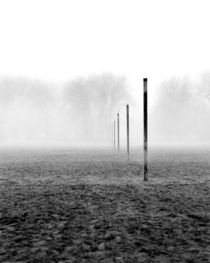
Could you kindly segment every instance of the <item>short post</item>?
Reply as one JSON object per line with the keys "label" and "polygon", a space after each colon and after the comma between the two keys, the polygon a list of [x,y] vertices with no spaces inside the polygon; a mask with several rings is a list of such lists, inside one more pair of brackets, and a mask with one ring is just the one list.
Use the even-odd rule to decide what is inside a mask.
{"label": "short post", "polygon": [[144,86],[143,95],[143,112],[144,132],[144,181],[148,181],[148,114],[147,97],[147,78],[144,78],[143,81]]}
{"label": "short post", "polygon": [[114,120],[114,130],[113,133],[114,131],[113,137],[114,135],[114,151],[116,148],[116,122]]}
{"label": "short post", "polygon": [[119,113],[117,113],[117,132],[118,146],[118,154],[120,150],[120,126]]}
{"label": "short post", "polygon": [[126,108],[126,114],[127,128],[127,154],[129,160],[130,154],[130,150],[129,135],[129,106],[127,103]]}

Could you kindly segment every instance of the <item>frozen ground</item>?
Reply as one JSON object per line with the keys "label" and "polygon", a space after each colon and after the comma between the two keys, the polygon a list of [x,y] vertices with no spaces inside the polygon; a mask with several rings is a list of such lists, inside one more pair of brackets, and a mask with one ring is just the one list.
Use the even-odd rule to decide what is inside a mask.
{"label": "frozen ground", "polygon": [[210,262],[210,151],[206,150],[160,149],[153,150],[150,154],[149,182],[143,182],[142,173],[142,156],[137,152],[132,153],[129,162],[126,156],[103,150],[63,150],[6,150],[0,152],[0,262],[104,262],[195,262]]}

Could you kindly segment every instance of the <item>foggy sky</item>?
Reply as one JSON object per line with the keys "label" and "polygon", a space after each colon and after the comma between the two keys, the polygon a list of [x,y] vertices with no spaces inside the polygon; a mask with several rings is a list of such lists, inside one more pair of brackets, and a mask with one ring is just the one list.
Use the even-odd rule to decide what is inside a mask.
{"label": "foggy sky", "polygon": [[[208,0],[187,0],[183,1],[165,0],[114,0],[91,0],[87,1],[79,0],[75,1],[67,0],[9,0],[0,2],[0,33],[1,37],[0,56],[0,141],[4,143],[30,143],[34,144],[61,143],[81,141],[111,141],[112,125],[118,111],[120,113],[122,145],[125,141],[125,103],[131,104],[131,144],[136,145],[142,143],[142,79],[148,77],[149,101],[149,134],[150,142],[180,142],[209,140],[209,127],[208,123],[209,105],[210,38],[208,33],[210,21],[209,10],[210,4]],[[111,72],[108,76],[105,72]]]}
{"label": "foggy sky", "polygon": [[58,86],[46,83],[36,80],[32,80],[24,78],[7,78],[0,80],[0,143],[6,146],[9,145],[62,145],[69,145],[89,143],[96,143],[103,144],[111,141],[112,132],[113,116],[119,107],[124,103],[130,101],[130,97],[128,93],[125,78],[111,74],[104,74],[102,75],[92,75],[86,78],[82,77],[69,81],[62,86]]}
{"label": "foggy sky", "polygon": [[[63,85],[59,85],[26,78],[5,78],[0,80],[0,144],[4,146],[11,146],[13,145],[22,146],[26,145],[31,146],[73,146],[89,144],[90,145],[108,145],[111,147],[113,143],[113,126],[118,112],[120,115],[120,129],[121,145],[125,147],[126,141],[126,104],[130,104],[130,135],[131,147],[135,147],[142,144],[143,140],[143,85],[139,92],[139,98],[135,97],[131,91],[125,77],[110,74],[92,75],[88,77],[81,77],[68,81]],[[210,112],[210,72],[205,72],[197,79],[174,77],[166,80],[157,88],[159,91],[154,104],[151,107],[150,100],[150,92],[148,92],[149,118],[149,141],[150,145],[157,144],[185,144],[210,143],[210,124],[209,120]]]}
{"label": "foggy sky", "polygon": [[105,72],[111,72],[116,75],[124,75],[127,79],[133,92],[138,95],[139,80],[147,76],[150,80],[150,96],[156,93],[156,89],[165,79],[175,76],[189,75],[193,76],[209,70],[210,53],[209,48],[210,44],[209,29],[210,19],[209,12],[210,4],[208,0],[186,0],[182,1],[166,0],[131,0],[90,0],[86,1],[58,0],[9,0],[0,2],[0,32],[1,36],[0,55],[0,77],[24,77],[59,83],[82,76],[86,77],[92,74],[101,74]]}
{"label": "foggy sky", "polygon": [[209,144],[210,140],[210,123],[209,119],[210,113],[210,73],[206,72],[201,75],[200,78],[194,79],[187,77],[179,78],[181,77],[174,77],[163,82],[160,87],[158,97],[150,119],[151,139],[154,141],[183,144],[193,144],[201,142],[205,142]]}

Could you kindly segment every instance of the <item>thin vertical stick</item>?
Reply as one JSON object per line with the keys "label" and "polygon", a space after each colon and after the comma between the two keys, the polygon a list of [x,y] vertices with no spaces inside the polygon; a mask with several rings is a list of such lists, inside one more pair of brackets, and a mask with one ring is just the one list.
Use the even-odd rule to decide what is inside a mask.
{"label": "thin vertical stick", "polygon": [[117,130],[118,144],[118,154],[120,150],[120,124],[119,117],[119,113],[117,113]]}
{"label": "thin vertical stick", "polygon": [[144,109],[143,108],[144,116],[144,181],[148,181],[148,114],[147,97],[147,78],[144,78],[143,81],[144,86],[143,97],[143,101],[144,101],[143,105]]}
{"label": "thin vertical stick", "polygon": [[116,122],[114,120],[114,151],[116,148]]}
{"label": "thin vertical stick", "polygon": [[126,105],[126,113],[127,127],[127,155],[129,159],[130,156],[130,150],[129,135],[129,105]]}

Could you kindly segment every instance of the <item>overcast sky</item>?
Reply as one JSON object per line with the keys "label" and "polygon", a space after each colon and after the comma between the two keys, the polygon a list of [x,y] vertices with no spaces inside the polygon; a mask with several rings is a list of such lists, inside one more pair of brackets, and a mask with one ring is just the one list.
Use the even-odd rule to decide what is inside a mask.
{"label": "overcast sky", "polygon": [[0,0],[0,76],[22,76],[36,78],[51,81],[62,82],[77,76],[85,76],[92,73],[111,72],[117,74],[124,74],[133,85],[137,85],[137,81],[143,77],[149,77],[153,86],[157,85],[166,78],[176,75],[197,75],[210,69],[210,38],[209,34],[210,18],[210,0],[99,0]]}

